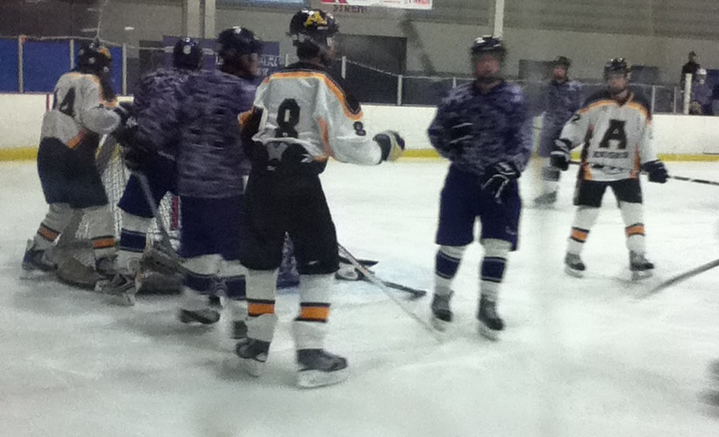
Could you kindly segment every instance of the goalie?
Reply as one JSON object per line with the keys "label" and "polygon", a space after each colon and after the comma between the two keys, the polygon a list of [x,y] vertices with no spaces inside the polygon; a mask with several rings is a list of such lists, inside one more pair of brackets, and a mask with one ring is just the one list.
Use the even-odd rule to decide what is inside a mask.
{"label": "goalie", "polygon": [[52,109],[44,115],[37,161],[39,175],[43,191],[49,210],[32,239],[28,241],[22,264],[24,271],[52,272],[57,268],[51,253],[55,242],[68,225],[75,212],[82,212],[89,225],[89,232],[95,260],[95,270],[100,277],[112,278],[115,245],[112,216],[104,186],[95,163],[95,155],[102,135],[113,133],[120,124],[124,111],[118,105],[110,84],[111,58],[110,51],[98,42],[92,42],[82,47],[78,53],[76,69],[61,76],[55,87]]}

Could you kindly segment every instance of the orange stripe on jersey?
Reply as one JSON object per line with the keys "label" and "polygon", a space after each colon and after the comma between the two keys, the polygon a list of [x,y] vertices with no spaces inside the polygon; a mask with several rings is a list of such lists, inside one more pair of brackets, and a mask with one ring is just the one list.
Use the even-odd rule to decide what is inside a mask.
{"label": "orange stripe on jersey", "polygon": [[316,307],[311,306],[301,307],[299,318],[305,320],[325,321],[328,319],[329,315],[330,308],[328,306]]}
{"label": "orange stripe on jersey", "polygon": [[322,80],[325,84],[341,103],[341,105],[346,116],[351,120],[359,120],[362,118],[363,114],[361,110],[355,113],[351,111],[348,106],[345,94],[341,88],[325,74],[305,71],[290,71],[288,72],[281,72],[275,73],[270,76],[270,80],[283,79],[303,79],[312,78]]}
{"label": "orange stripe on jersey", "polygon": [[590,169],[587,161],[583,160],[581,164],[582,170],[584,176],[583,179],[586,180],[592,180],[592,177]]}
{"label": "orange stripe on jersey", "polygon": [[625,105],[628,107],[638,111],[639,112],[645,117],[646,124],[651,124],[652,120],[651,114],[650,113],[648,109],[643,105],[639,103],[631,101],[630,101]]}
{"label": "orange stripe on jersey", "polygon": [[645,235],[644,225],[642,224],[636,224],[625,228],[625,230],[626,236],[639,235]]}
{"label": "orange stripe on jersey", "polygon": [[275,304],[273,303],[261,302],[263,303],[253,302],[248,302],[248,315],[251,317],[256,317],[265,314],[274,314],[275,308]]}
{"label": "orange stripe on jersey", "polygon": [[67,142],[66,146],[71,149],[75,149],[84,139],[86,135],[86,131],[82,130],[76,135],[76,136],[72,138]]}
{"label": "orange stripe on jersey", "polygon": [[41,225],[37,231],[38,235],[39,235],[46,240],[53,242],[56,240],[59,235],[59,233],[43,225]]}
{"label": "orange stripe on jersey", "polygon": [[638,146],[635,152],[635,157],[632,170],[631,170],[630,174],[630,178],[637,179],[641,171],[641,161],[639,153],[639,150]]}
{"label": "orange stripe on jersey", "polygon": [[577,241],[581,242],[585,242],[587,239],[588,235],[588,231],[576,228],[572,228],[571,234],[571,238]]}
{"label": "orange stripe on jersey", "polygon": [[327,125],[326,121],[322,118],[320,116],[317,120],[321,130],[323,146],[324,146],[325,156],[333,156],[329,141],[329,137]]}
{"label": "orange stripe on jersey", "polygon": [[597,108],[605,106],[609,106],[616,105],[616,102],[613,100],[608,100],[604,99],[606,100],[601,100],[594,102],[587,106],[579,109],[578,112],[581,114],[583,114]]}
{"label": "orange stripe on jersey", "polygon": [[101,249],[110,248],[115,246],[115,241],[114,237],[99,237],[101,238],[94,239],[93,242],[93,248],[96,249]]}

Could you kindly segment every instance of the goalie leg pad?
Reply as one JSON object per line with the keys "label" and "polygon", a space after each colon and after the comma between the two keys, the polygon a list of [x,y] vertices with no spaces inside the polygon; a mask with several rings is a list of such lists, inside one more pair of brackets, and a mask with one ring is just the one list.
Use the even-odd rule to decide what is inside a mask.
{"label": "goalie leg pad", "polygon": [[114,227],[114,220],[112,216],[112,211],[108,205],[84,208],[83,213],[88,226],[88,234],[93,243],[93,251],[97,260],[114,254],[115,250]]}
{"label": "goalie leg pad", "polygon": [[68,225],[73,215],[73,209],[66,203],[54,203],[49,205],[49,209],[37,232],[36,239],[37,243],[47,247],[40,247],[47,250],[51,245]]}

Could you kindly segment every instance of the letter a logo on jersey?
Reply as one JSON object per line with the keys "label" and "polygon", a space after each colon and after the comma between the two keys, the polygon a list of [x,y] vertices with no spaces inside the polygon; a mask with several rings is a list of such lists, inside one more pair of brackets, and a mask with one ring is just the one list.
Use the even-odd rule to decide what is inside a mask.
{"label": "letter a logo on jersey", "polygon": [[[627,148],[627,138],[624,126],[626,121],[622,120],[609,119],[609,125],[599,146],[601,148],[611,148],[623,150]],[[609,143],[611,139],[616,143]]]}

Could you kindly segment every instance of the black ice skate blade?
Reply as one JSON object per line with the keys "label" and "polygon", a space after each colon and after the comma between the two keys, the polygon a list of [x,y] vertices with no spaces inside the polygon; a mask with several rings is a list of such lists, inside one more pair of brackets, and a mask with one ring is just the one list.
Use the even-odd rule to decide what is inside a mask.
{"label": "black ice skate blade", "polygon": [[302,388],[317,388],[325,386],[337,384],[348,379],[349,375],[348,368],[338,370],[329,372],[317,370],[304,370],[298,371],[297,378],[297,385]]}

